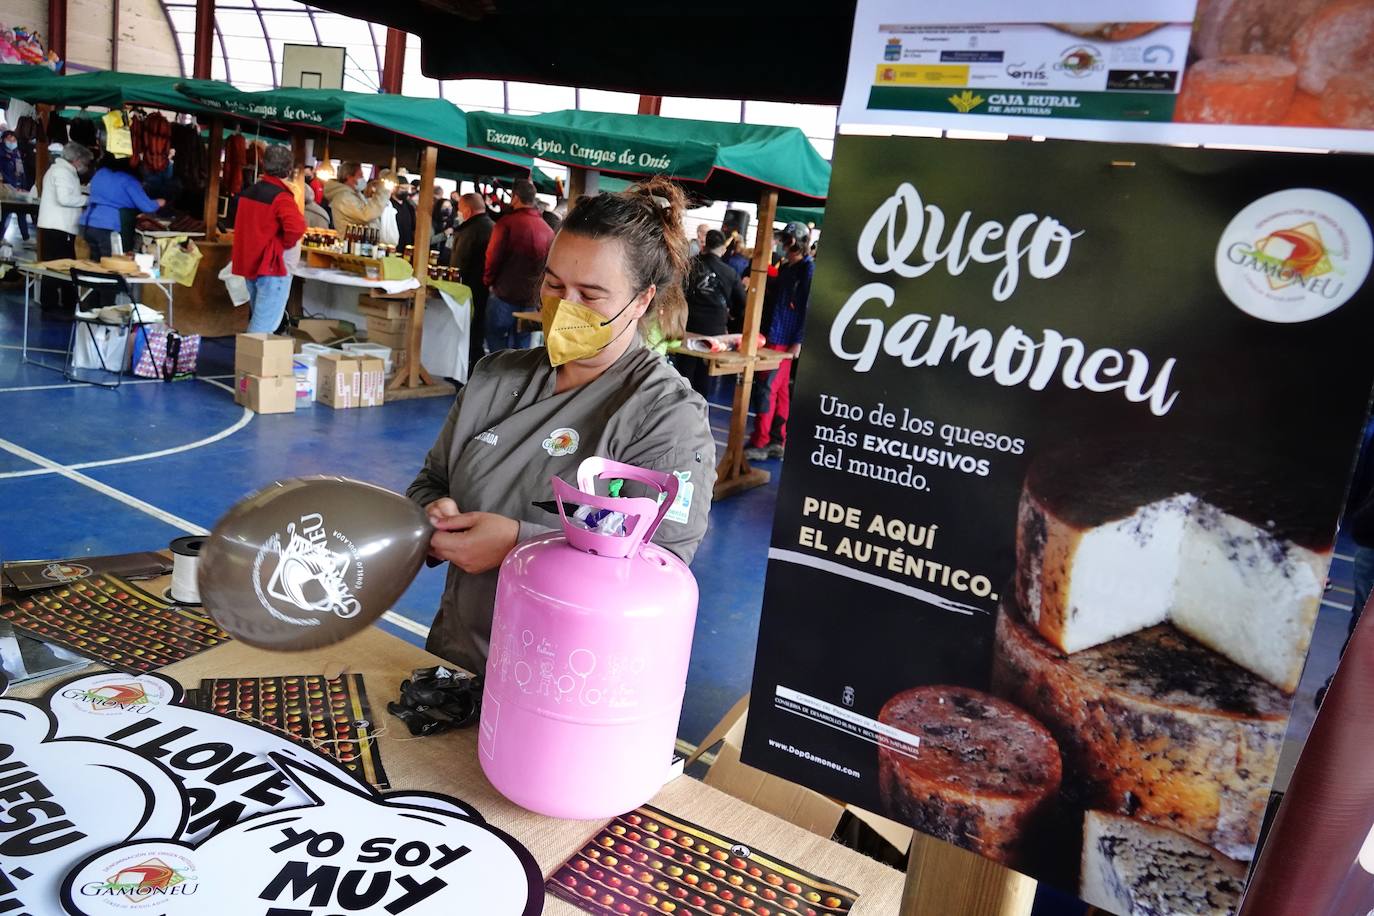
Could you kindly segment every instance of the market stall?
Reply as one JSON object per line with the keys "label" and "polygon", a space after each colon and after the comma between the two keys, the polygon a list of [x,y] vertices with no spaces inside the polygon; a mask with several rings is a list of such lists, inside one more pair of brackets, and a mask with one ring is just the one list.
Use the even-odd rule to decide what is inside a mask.
{"label": "market stall", "polygon": [[[530,116],[475,112],[468,114],[469,128],[474,143],[517,154],[528,154],[573,168],[570,197],[593,192],[601,172],[628,177],[667,175],[700,197],[731,200],[758,199],[758,227],[772,227],[779,204],[815,207],[826,199],[831,169],[798,128],[672,119],[657,116],[612,114],[570,110]],[[756,372],[776,368],[780,356],[760,353],[757,341],[770,251],[767,245],[755,244],[739,360],[734,363],[713,362],[713,374],[738,374],[726,452],[719,459],[715,497],[719,499],[768,482],[769,472],[750,466],[744,455],[749,402]]]}
{"label": "market stall", "polygon": [[[452,390],[445,384],[437,384],[423,364],[425,330],[460,332],[460,321],[434,323],[427,318],[430,236],[434,181],[439,171],[478,178],[530,176],[534,165],[529,157],[469,146],[466,114],[446,100],[328,90],[280,89],[267,92],[243,92],[229,87],[187,83],[181,89],[197,102],[232,117],[255,119],[290,130],[297,139],[327,137],[316,158],[346,158],[387,165],[394,175],[399,167],[421,175],[417,199],[411,307],[404,320],[408,325],[407,339],[389,388],[396,397],[408,391],[442,394]],[[303,307],[346,318],[366,317],[357,312],[353,287],[361,284],[392,295],[405,290],[385,288],[381,280],[348,268],[339,273],[315,273],[304,278]],[[443,352],[458,352],[456,342],[443,340]],[[306,250],[322,259],[330,257],[328,250]],[[443,374],[453,377],[454,365]]]}
{"label": "market stall", "polygon": [[[207,336],[226,336],[246,329],[247,315],[234,307],[217,275],[229,260],[230,246],[215,239],[215,224],[222,210],[217,190],[220,177],[215,145],[222,142],[225,129],[214,109],[198,103],[177,88],[185,84],[205,90],[212,86],[229,87],[222,82],[111,71],[90,71],[61,76],[43,67],[0,67],[0,97],[20,98],[38,106],[45,132],[55,111],[57,119],[70,124],[78,119],[99,122],[105,115],[88,109],[133,113],[138,120],[153,112],[175,115],[169,126],[169,146],[181,152],[164,166],[168,178],[179,191],[169,202],[178,215],[160,220],[146,216],[139,228],[166,238],[169,231],[179,242],[194,238],[200,260],[190,284],[184,284],[180,300],[179,331]],[[227,132],[263,134],[263,126],[239,118]],[[38,185],[46,166],[47,134],[39,145]],[[168,304],[163,294],[152,289],[148,305],[165,310]],[[211,124],[214,135],[206,139],[201,136],[200,120]],[[282,137],[282,131],[267,127],[267,136]],[[97,136],[95,123],[87,127],[91,137]]]}

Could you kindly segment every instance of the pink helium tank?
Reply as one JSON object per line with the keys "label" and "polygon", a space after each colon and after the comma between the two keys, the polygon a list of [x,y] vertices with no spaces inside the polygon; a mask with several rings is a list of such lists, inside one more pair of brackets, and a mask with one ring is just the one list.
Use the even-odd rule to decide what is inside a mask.
{"label": "pink helium tank", "polygon": [[[517,545],[500,568],[479,732],[479,762],[495,788],[514,803],[537,813],[567,819],[607,819],[646,803],[663,786],[672,757],[685,686],[698,598],[697,583],[685,563],[649,540],[677,498],[679,482],[675,476],[593,457],[583,461],[578,470],[579,491],[556,477],[551,480],[564,528]],[[627,534],[619,537],[587,530],[569,519],[564,501],[625,513]],[[608,498],[595,496],[594,483],[599,477],[617,477],[646,484],[665,494],[660,504],[649,498]]]}

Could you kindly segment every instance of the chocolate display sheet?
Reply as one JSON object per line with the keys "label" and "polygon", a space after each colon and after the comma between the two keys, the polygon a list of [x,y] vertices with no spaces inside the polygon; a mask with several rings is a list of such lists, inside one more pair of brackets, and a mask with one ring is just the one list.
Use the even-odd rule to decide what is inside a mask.
{"label": "chocolate display sheet", "polygon": [[67,583],[99,573],[110,574],[128,580],[133,580],[158,577],[171,572],[172,564],[168,558],[158,553],[143,552],[128,554],[53,560],[6,562],[3,566],[3,575],[17,591],[30,591]]}
{"label": "chocolate display sheet", "polygon": [[227,641],[230,637],[208,618],[175,607],[114,576],[100,574],[41,591],[28,592],[0,605],[0,619],[6,619],[16,628],[127,673],[145,673],[189,657]]}
{"label": "chocolate display sheet", "polygon": [[792,914],[799,916],[840,916],[851,911],[857,895],[850,889],[835,884],[652,807],[647,805],[612,820],[546,881],[547,891],[590,913],[617,916],[670,912],[680,916],[726,916]]}
{"label": "chocolate display sheet", "polygon": [[333,758],[352,773],[377,788],[384,789],[389,786],[382,764],[370,706],[361,674],[346,674],[333,679],[319,675],[297,675],[273,677],[205,679],[188,704],[219,714],[236,717],[276,731],[304,745]]}
{"label": "chocolate display sheet", "polygon": [[[1157,892],[1161,911],[1201,912],[1174,892],[1209,895],[1227,912],[1244,880],[1294,697],[1278,672],[1254,672],[1267,658],[1301,670],[1374,380],[1374,285],[1367,279],[1373,190],[1366,158],[1063,142],[989,142],[841,136],[796,385],[768,566],[743,762],[972,849],[1080,896],[1084,826],[1092,809],[1096,852],[1139,844],[1168,880],[1127,888],[1121,896],[1092,902],[1121,913]],[[1017,596],[1018,528],[1026,559],[1021,591],[1048,606],[1071,599],[1065,631],[1120,628],[1120,638],[1061,654],[1030,624]],[[1178,570],[1197,568],[1178,548],[1152,585],[1134,544],[1172,544],[1159,519],[1208,541],[1209,572],[1185,592]],[[1227,616],[1239,634],[1302,589],[1299,611],[1246,640],[1206,634],[1230,602],[1248,602],[1251,569],[1271,572],[1243,614]],[[1078,535],[1116,518],[1140,523],[1077,554]],[[1017,511],[1033,468],[1053,516]],[[1218,534],[1243,516],[1227,557]],[[1209,863],[1204,877],[1177,865],[1195,855]],[[1301,258],[1303,287],[1294,290],[1288,257]],[[1285,275],[1255,269],[1263,249]],[[1115,587],[1140,569],[1148,587]],[[1170,604],[1169,617],[1151,619],[1154,604]]]}

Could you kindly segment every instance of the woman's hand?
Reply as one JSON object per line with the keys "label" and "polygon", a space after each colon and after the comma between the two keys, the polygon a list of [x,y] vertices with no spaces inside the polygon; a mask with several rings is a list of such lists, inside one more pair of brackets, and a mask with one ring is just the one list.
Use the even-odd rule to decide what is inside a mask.
{"label": "woman's hand", "polygon": [[493,513],[479,512],[469,512],[449,515],[436,521],[430,519],[437,529],[430,542],[431,554],[456,566],[468,574],[477,574],[496,568],[516,545],[519,534],[519,524],[516,520]]}
{"label": "woman's hand", "polygon": [[460,510],[455,500],[449,497],[443,497],[428,504],[424,507],[431,524],[438,528],[441,520],[460,514]]}

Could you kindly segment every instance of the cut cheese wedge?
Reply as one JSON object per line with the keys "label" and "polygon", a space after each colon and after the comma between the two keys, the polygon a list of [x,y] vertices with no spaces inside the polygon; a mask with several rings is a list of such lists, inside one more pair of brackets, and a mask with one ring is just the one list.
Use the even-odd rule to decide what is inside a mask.
{"label": "cut cheese wedge", "polygon": [[[1281,499],[1250,486],[1208,487],[1197,474],[1179,472],[1179,463],[1107,454],[1089,468],[1054,457],[1038,461],[1027,476],[1018,511],[1016,592],[1030,620],[1043,637],[1064,652],[1073,653],[1166,622],[1289,693],[1297,690],[1330,561],[1330,535],[1305,520],[1321,513],[1313,507],[1280,506]],[[1289,516],[1301,510],[1304,520],[1296,523]]]}
{"label": "cut cheese wedge", "polygon": [[1245,865],[1227,858],[1215,850],[1174,831],[1110,813],[1090,810],[1085,815],[1079,896],[1092,906],[1124,916],[1235,916],[1247,874]]}

